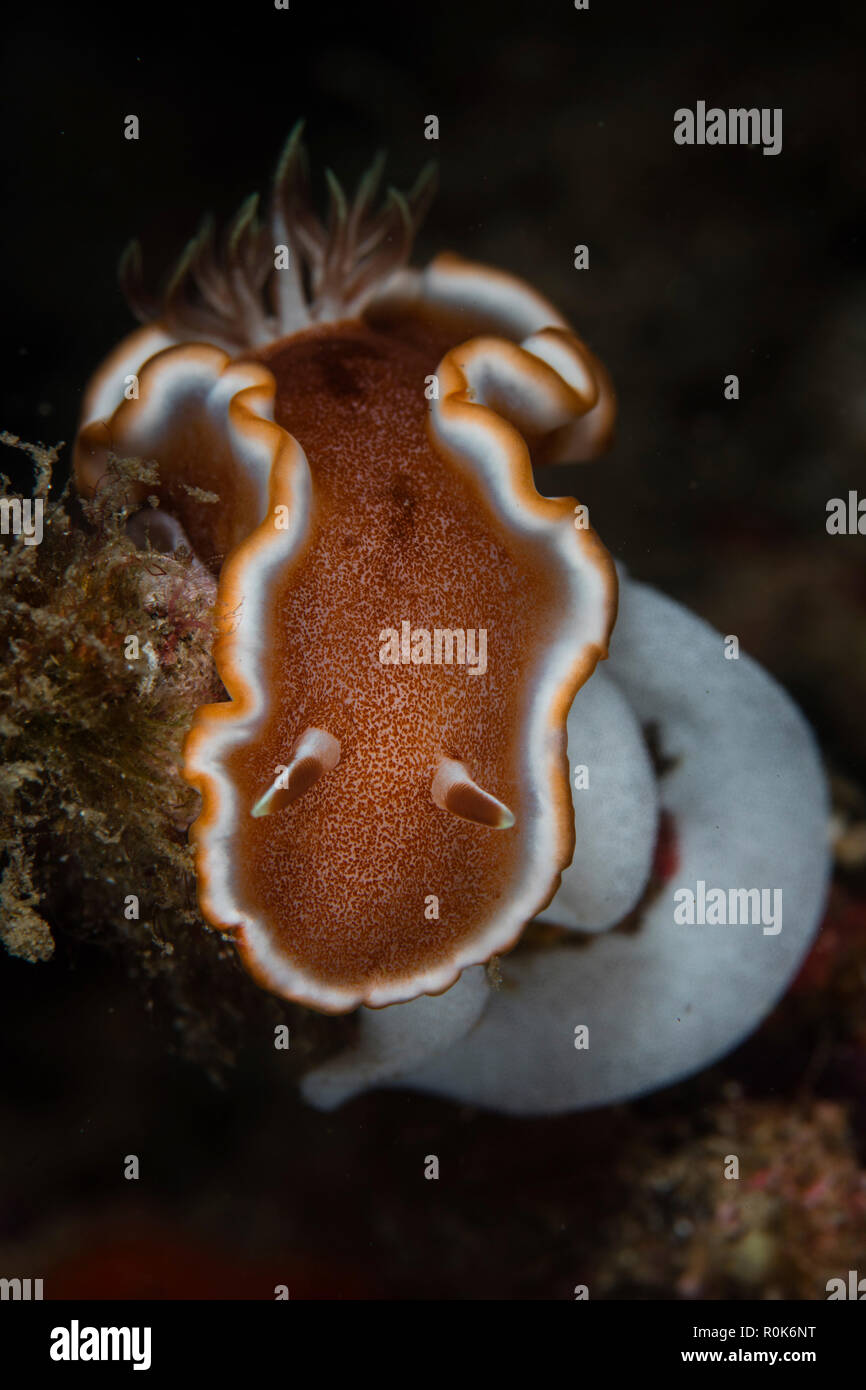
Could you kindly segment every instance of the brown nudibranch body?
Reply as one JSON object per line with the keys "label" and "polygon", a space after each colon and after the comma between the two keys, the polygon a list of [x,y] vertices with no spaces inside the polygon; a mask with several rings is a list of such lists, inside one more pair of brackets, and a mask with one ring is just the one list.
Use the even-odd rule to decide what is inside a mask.
{"label": "brown nudibranch body", "polygon": [[[550,900],[575,847],[566,750],[566,718],[575,693],[605,653],[617,603],[614,566],[593,532],[576,523],[574,500],[541,498],[533,484],[530,458],[585,457],[608,431],[613,401],[602,368],[550,307],[519,281],[446,256],[421,273],[388,262],[345,305],[333,267],[336,242],[345,282],[364,285],[364,257],[383,254],[366,182],[351,209],[337,198],[327,234],[300,199],[301,158],[296,140],[281,167],[269,229],[290,247],[298,285],[291,291],[233,238],[222,270],[212,256],[198,290],[219,315],[171,313],[117,350],[94,385],[75,460],[79,487],[97,487],[108,449],[158,460],[160,506],[179,520],[197,553],[218,568],[223,625],[214,654],[229,700],[197,711],[187,744],[185,775],[202,791],[202,811],[193,828],[201,906],[209,922],[233,934],[249,969],[270,989],[329,1012],[394,1002],[448,989],[462,970],[512,946],[528,920]],[[271,289],[273,303],[317,310],[267,342],[230,317],[244,274],[245,306]],[[138,399],[114,400],[124,368],[138,375]]]}

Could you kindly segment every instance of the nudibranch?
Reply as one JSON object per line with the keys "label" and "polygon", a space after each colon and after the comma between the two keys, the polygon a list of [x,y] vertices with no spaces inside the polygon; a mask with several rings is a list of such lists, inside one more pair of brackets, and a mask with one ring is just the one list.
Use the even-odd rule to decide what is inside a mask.
{"label": "nudibranch", "polygon": [[208,922],[232,935],[248,969],[268,989],[328,1013],[393,1004],[447,991],[465,971],[509,950],[554,894],[576,846],[567,749],[567,718],[575,696],[607,651],[618,599],[615,566],[573,499],[545,499],[534,487],[531,463],[588,458],[605,446],[613,421],[613,393],[604,368],[549,303],[508,275],[446,255],[419,272],[405,263],[433,184],[428,175],[372,212],[382,162],[364,178],[351,204],[331,176],[327,226],[312,213],[305,152],[296,130],[280,161],[268,215],[260,221],[254,199],[245,204],[221,246],[208,222],[192,242],[160,301],[145,299],[136,249],[123,262],[125,287],[144,324],[107,359],[87,392],[74,463],[78,488],[87,495],[98,489],[111,454],[156,460],[160,483],[142,485],[132,500],[157,507],[216,574],[222,622],[214,657],[229,699],[197,711],[185,750],[185,775],[202,793],[202,811],[192,828],[200,904]]}
{"label": "nudibranch", "polygon": [[[233,936],[250,971],[269,989],[328,1013],[363,1007],[354,1044],[306,1074],[303,1095],[325,1110],[373,1086],[406,1086],[524,1116],[621,1101],[678,1080],[723,1056],[762,1021],[797,970],[819,924],[829,871],[827,786],[813,734],[787,694],[746,655],[726,661],[721,633],[618,570],[572,501],[539,496],[531,465],[593,458],[610,438],[616,402],[607,372],[552,305],[517,278],[444,254],[421,271],[407,266],[411,240],[432,191],[429,176],[373,214],[380,161],[349,204],[332,177],[327,226],[312,214],[305,154],[295,131],[281,160],[267,217],[247,202],[221,245],[206,222],[157,302],[143,296],[137,250],[126,255],[122,278],[143,323],[101,366],[86,394],[74,465],[82,493],[98,490],[112,454],[156,460],[161,481],[132,492],[131,536],[168,549],[185,543],[215,576],[222,620],[214,654],[228,700],[197,711],[185,750],[185,774],[203,795],[193,832],[200,903],[210,923]],[[779,923],[682,923],[677,896],[700,886],[747,901],[779,896]],[[523,938],[492,975],[484,966]],[[569,767],[588,775],[570,792]]]}

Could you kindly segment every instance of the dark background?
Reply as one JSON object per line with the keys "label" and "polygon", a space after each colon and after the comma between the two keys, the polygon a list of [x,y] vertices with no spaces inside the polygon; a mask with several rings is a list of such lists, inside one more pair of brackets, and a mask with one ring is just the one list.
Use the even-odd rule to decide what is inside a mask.
{"label": "dark background", "polygon": [[[863,9],[726,2],[625,5],[595,0],[584,14],[566,0],[537,4],[351,5],[250,0],[239,5],[19,6],[7,11],[2,78],[3,427],[29,440],[71,441],[87,375],[133,324],[115,283],[117,257],[133,235],[142,239],[147,272],[158,280],[208,208],[226,219],[252,190],[265,190],[286,133],[304,115],[317,188],[327,165],[351,185],[380,146],[389,149],[388,178],[405,189],[432,153],[439,160],[441,189],[416,247],[417,264],[444,248],[517,272],[555,301],[611,369],[620,400],[618,440],[605,460],[539,481],[587,501],[601,538],[635,573],[674,594],[740,641],[791,689],[814,722],[831,769],[860,784],[866,775],[866,579],[862,538],[826,536],[826,501],[866,483],[866,183]],[[4,1042],[16,1060],[3,1068],[0,1244],[72,1261],[157,1230],[154,1282],[172,1295],[213,1273],[212,1293],[238,1294],[284,1269],[300,1291],[418,1297],[567,1297],[622,1195],[606,1176],[624,1133],[695,1113],[716,1083],[704,1080],[614,1114],[518,1123],[396,1092],[362,1098],[331,1118],[308,1112],[251,1053],[222,1091],[171,1053],[171,1029],[152,1022],[138,988],[116,961],[63,946],[49,965],[0,961]],[[674,146],[673,111],[701,99],[714,106],[783,107],[783,152]],[[774,1095],[781,1083],[748,1058],[737,1070],[759,1094]],[[117,1154],[145,1154],[146,1181],[122,1183]],[[440,1153],[445,1180],[422,1181],[423,1154]],[[575,243],[590,245],[590,271],[571,268]],[[741,400],[723,400],[723,378],[739,375]],[[141,140],[123,139],[124,116],[140,116]],[[439,115],[440,141],[423,140],[426,114]]]}

